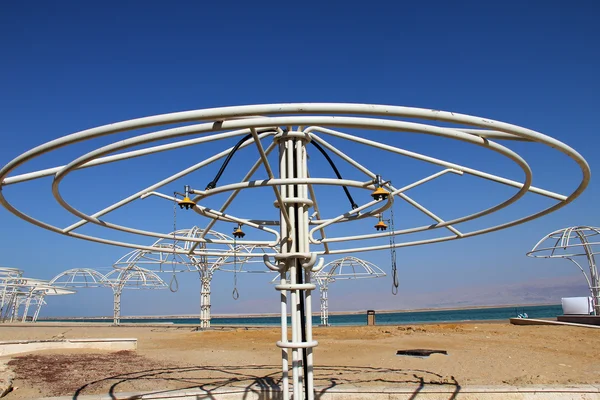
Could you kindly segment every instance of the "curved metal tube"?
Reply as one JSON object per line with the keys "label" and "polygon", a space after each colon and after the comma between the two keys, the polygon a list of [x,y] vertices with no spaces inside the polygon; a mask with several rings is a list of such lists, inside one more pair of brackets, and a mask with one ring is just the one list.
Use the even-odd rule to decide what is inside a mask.
{"label": "curved metal tube", "polygon": [[264,264],[271,270],[276,272],[280,272],[280,267],[278,267],[271,262],[268,254],[264,254],[263,257]]}
{"label": "curved metal tube", "polygon": [[249,139],[254,135],[248,134],[237,143],[231,150],[227,156],[215,177],[206,187],[205,190],[209,190],[215,188],[220,178],[231,159],[235,153],[244,142]]}
{"label": "curved metal tube", "polygon": [[[333,161],[329,156],[325,150],[317,143],[313,141],[309,141],[318,149],[328,162],[331,167],[336,175],[338,179],[343,179],[339,171]],[[342,186],[343,189],[351,205],[352,209],[356,209],[358,206],[353,199],[347,187],[346,186]]]}

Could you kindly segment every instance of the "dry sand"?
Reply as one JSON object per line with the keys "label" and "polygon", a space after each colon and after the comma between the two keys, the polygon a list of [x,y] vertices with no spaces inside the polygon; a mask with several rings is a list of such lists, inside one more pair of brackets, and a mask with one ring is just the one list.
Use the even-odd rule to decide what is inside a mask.
{"label": "dry sand", "polygon": [[[565,326],[514,326],[507,323],[466,323],[406,326],[342,327],[314,328],[314,335],[320,344],[315,350],[315,386],[329,387],[347,384],[387,386],[424,384],[469,385],[581,384],[597,383],[600,375],[600,330]],[[280,378],[281,352],[275,345],[280,336],[279,328],[229,328],[210,331],[192,331],[191,327],[141,327],[77,326],[51,327],[38,324],[34,327],[0,327],[0,340],[66,338],[86,338],[133,337],[138,339],[138,350],[134,352],[47,351],[15,357],[8,363],[16,373],[14,385],[19,388],[6,396],[8,400],[60,395],[76,396],[90,394],[189,388],[212,388],[226,386],[246,387],[256,383],[267,385],[277,384]],[[446,350],[448,355],[435,354],[427,358],[396,356],[396,350],[419,348]]]}

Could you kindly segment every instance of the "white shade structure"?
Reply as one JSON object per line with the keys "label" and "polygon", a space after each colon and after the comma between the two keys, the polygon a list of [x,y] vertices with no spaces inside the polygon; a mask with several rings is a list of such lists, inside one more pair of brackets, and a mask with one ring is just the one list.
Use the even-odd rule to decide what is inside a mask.
{"label": "white shade structure", "polygon": [[[157,273],[173,273],[169,287],[176,292],[178,285],[175,273],[190,272],[198,272],[200,279],[200,328],[209,328],[211,319],[211,284],[214,272],[218,270],[236,273],[259,271],[268,272],[261,260],[244,256],[255,251],[256,245],[237,245],[231,236],[212,230],[206,232],[200,227],[194,226],[188,229],[182,229],[169,233],[170,239],[159,239],[151,246],[154,250],[140,249],[127,253],[113,264],[114,268],[123,269],[135,266]],[[192,239],[206,238],[212,241],[218,241],[224,243],[202,243],[199,247],[214,254],[210,256],[197,255],[188,252],[196,243]]]}
{"label": "white shade structure", "polygon": [[343,280],[350,280],[385,277],[386,273],[374,264],[368,261],[351,256],[334,260],[324,265],[323,269],[313,274],[313,276],[318,284],[320,292],[321,325],[329,326],[329,285],[333,282]]}
{"label": "white shade structure", "polygon": [[106,284],[112,288],[114,296],[113,323],[119,326],[121,315],[121,294],[124,289],[133,290],[149,289],[154,290],[161,289],[165,289],[169,286],[155,273],[146,269],[134,265],[123,269],[115,269],[104,276]]}
{"label": "white shade structure", "polygon": [[4,321],[4,317],[10,296],[10,293],[16,289],[13,285],[9,285],[9,283],[13,283],[16,278],[20,278],[23,274],[22,270],[15,268],[4,267],[0,267],[0,291],[1,289],[0,298],[0,319]]}
{"label": "white shade structure", "polygon": [[[324,266],[323,256],[342,255],[457,240],[516,226],[560,209],[576,199],[587,187],[591,175],[589,165],[578,152],[558,140],[530,129],[491,119],[432,109],[371,104],[325,103],[290,103],[224,107],[165,114],[112,123],[64,136],[40,145],[18,156],[0,169],[0,203],[13,214],[39,227],[72,237],[139,250],[155,250],[147,241],[147,237],[193,243],[188,247],[172,245],[173,254],[189,257],[220,257],[224,252],[212,250],[208,244],[257,247],[243,257],[264,261],[265,267],[280,274],[280,283],[274,288],[280,292],[281,338],[277,343],[282,355],[282,397],[313,400],[313,349],[318,343],[313,339],[311,318],[312,274]],[[153,154],[178,150],[194,149],[192,164],[114,201],[100,209],[90,210],[75,205],[65,195],[64,183],[73,172]],[[200,234],[193,237],[171,236],[158,226],[139,226],[144,218],[117,218],[115,211],[139,201],[151,202],[157,198],[167,200],[166,206],[188,210],[187,218],[205,223]],[[460,214],[444,218],[449,208],[446,196],[420,197],[413,189],[433,185],[441,179],[462,179],[465,175],[469,184],[482,183],[509,188],[483,208],[478,204],[460,208]],[[60,207],[77,218],[62,223],[55,218],[33,217],[6,197],[11,185],[51,176],[52,195]],[[516,141],[527,142],[549,151],[560,160],[552,165],[571,161],[579,171],[571,177],[563,176],[554,191],[534,185],[534,173],[528,162],[509,146]],[[64,151],[60,154],[76,154],[60,165],[17,175],[11,174],[37,157],[67,147],[95,142],[97,147],[84,153]],[[435,138],[460,147],[470,147],[510,166],[493,174],[487,161],[476,165],[463,149],[455,154],[445,146],[433,157],[427,139]],[[527,194],[543,197],[551,203],[532,208],[530,214],[516,218],[507,212],[504,218],[482,218],[514,205]],[[219,181],[229,162],[238,150],[255,153],[248,168],[238,169],[236,178]],[[232,238],[212,239],[205,237],[217,223],[237,224]],[[394,226],[393,211],[400,206],[425,218]],[[401,135],[424,139],[423,153],[401,147],[407,141],[397,140]],[[222,164],[215,178],[206,185],[196,180],[198,176],[218,170],[216,163]],[[461,201],[468,200],[471,192],[450,186]],[[329,154],[341,162],[350,175],[342,176]],[[347,201],[328,196],[333,189],[342,189]],[[312,155],[320,153],[329,165],[325,171]],[[269,199],[258,202],[248,193],[265,193]],[[516,180],[504,174],[509,170],[518,171]],[[411,163],[411,167],[397,168],[399,160]],[[393,164],[380,162],[384,157],[394,157]],[[291,317],[291,336],[287,324],[288,311]],[[82,231],[87,224],[93,224],[95,229]],[[208,154],[213,145],[223,148]],[[390,215],[389,230],[383,215]],[[240,205],[243,196],[250,200]],[[184,192],[174,192],[175,185]]]}
{"label": "white shade structure", "polygon": [[104,275],[94,269],[86,268],[76,268],[67,270],[60,273],[50,280],[50,284],[56,287],[71,288],[83,288],[106,287],[106,279]]}
{"label": "white shade structure", "polygon": [[[594,311],[594,315],[600,315],[600,278],[596,264],[595,257],[600,251],[600,228],[587,226],[575,226],[557,230],[546,235],[526,254],[531,257],[542,258],[560,258],[568,260],[575,264],[585,277],[592,298]],[[587,270],[581,265],[585,263],[589,264]]]}
{"label": "white shade structure", "polygon": [[[320,317],[322,326],[329,326],[329,285],[333,282],[338,281],[385,277],[386,273],[374,264],[368,261],[350,256],[331,261],[325,264],[321,270],[311,273],[312,279],[316,281],[319,287],[320,297]],[[277,283],[281,277],[275,276],[270,283]],[[290,280],[289,275],[286,275],[286,280]]]}
{"label": "white shade structure", "polygon": [[385,277],[386,273],[380,268],[371,262],[352,256],[348,256],[328,262],[322,269],[314,274],[314,277],[325,282],[332,282],[340,280],[350,280],[372,278]]}
{"label": "white shade structure", "polygon": [[[36,321],[39,315],[42,305],[46,304],[44,300],[46,296],[54,296],[74,294],[75,291],[63,288],[53,286],[49,281],[19,276],[7,279],[3,283],[4,287],[3,289],[4,295],[2,322],[13,322],[20,319],[22,323],[27,321],[30,307],[34,303],[37,307],[32,319],[32,323]],[[19,311],[23,305],[23,312]]]}
{"label": "white shade structure", "polygon": [[24,271],[16,268],[2,267],[0,267],[0,279],[3,279],[13,277],[17,277],[22,276],[22,275]]}

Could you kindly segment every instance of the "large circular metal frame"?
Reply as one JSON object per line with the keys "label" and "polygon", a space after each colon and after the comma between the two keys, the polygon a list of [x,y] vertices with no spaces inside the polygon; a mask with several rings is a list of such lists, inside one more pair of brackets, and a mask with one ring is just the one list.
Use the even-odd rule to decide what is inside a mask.
{"label": "large circular metal frame", "polygon": [[[280,273],[280,284],[274,287],[281,293],[281,339],[276,345],[282,349],[282,376],[283,398],[289,398],[291,385],[294,399],[314,399],[312,349],[318,344],[312,337],[311,291],[317,287],[311,282],[311,274],[323,268],[323,259],[317,260],[318,255],[380,250],[440,242],[475,236],[521,224],[560,209],[578,197],[588,185],[591,173],[587,162],[571,147],[539,132],[494,120],[438,110],[367,104],[300,103],[226,107],[159,115],[106,125],[65,136],[39,146],[19,156],[0,169],[2,189],[14,184],[53,175],[52,193],[57,203],[81,220],[66,227],[55,226],[19,211],[0,191],[0,203],[16,216],[43,228],[72,237],[142,250],[155,250],[150,246],[83,234],[75,231],[89,223],[113,230],[160,239],[195,242],[188,250],[172,246],[173,253],[202,257],[221,256],[222,252],[209,251],[201,245],[210,241],[203,234],[190,239],[122,225],[106,220],[106,215],[134,201],[155,195],[175,203],[179,199],[156,190],[224,158],[224,166],[237,149],[255,145],[259,157],[240,182],[216,186],[217,177],[203,190],[185,188],[185,195],[180,205],[210,219],[203,232],[208,233],[217,221],[226,221],[272,234],[272,240],[211,239],[210,243],[230,245],[259,246],[262,251],[249,253],[244,257],[262,257],[267,268]],[[90,215],[71,205],[61,194],[61,182],[75,170],[189,146],[243,137],[236,145],[201,161]],[[345,129],[357,129],[394,132],[408,132],[452,139],[492,151],[515,163],[524,172],[522,182],[348,133]],[[469,175],[514,188],[516,192],[491,207],[451,219],[445,220],[407,194],[410,190],[447,174]],[[559,151],[574,161],[582,171],[581,181],[571,193],[563,194],[532,186],[532,169],[520,155],[497,141],[516,141],[536,142]],[[440,167],[438,172],[398,187],[393,186],[383,171],[372,171],[326,140],[325,136],[366,146]],[[41,155],[72,144],[138,129],[145,130],[81,155],[65,165],[15,176],[8,176],[14,169]],[[279,212],[279,220],[250,219],[226,213],[227,209],[242,189],[267,188],[273,191]],[[485,228],[470,230],[461,224],[481,218],[515,203],[528,192],[556,200],[555,204],[527,216]],[[371,191],[373,200],[360,205],[351,201],[351,206],[332,216],[322,216],[314,188],[321,185],[342,186],[350,200],[348,187]],[[386,230],[381,213],[393,210],[394,201],[399,199],[430,218],[432,223],[399,229]],[[329,226],[378,216],[377,233],[331,235]],[[327,178],[309,169],[307,147],[310,142],[327,158],[338,178]],[[325,151],[337,155],[364,179],[343,179]],[[228,193],[229,197],[218,211],[201,204],[213,196]],[[409,234],[434,231],[448,229],[451,235],[415,240],[408,238]],[[274,149],[279,151],[278,178],[267,157]],[[261,164],[268,175],[266,179],[252,179]],[[148,128],[174,124],[179,125],[145,134]],[[291,341],[288,335],[287,322],[288,304],[291,317]],[[290,386],[288,356],[291,351],[292,381]],[[139,148],[158,141],[169,143]],[[262,140],[271,142],[264,149]],[[357,241],[362,244],[342,246]],[[316,211],[309,216],[310,207]],[[194,138],[175,141],[190,136]]]}
{"label": "large circular metal frame", "polygon": [[[259,143],[256,139],[274,136],[280,139],[291,134],[280,127],[307,126],[295,135],[316,141],[366,174],[368,181],[345,180],[313,177],[299,180],[269,178],[226,185],[205,191],[196,191],[196,202],[221,192],[233,192],[232,197],[240,189],[269,186],[274,188],[282,184],[341,185],[372,190],[376,174],[366,169],[321,138],[322,134],[348,140],[440,166],[442,170],[436,174],[400,188],[395,188],[389,183],[384,185],[392,194],[384,204],[364,213],[362,211],[375,206],[377,202],[370,202],[358,208],[329,219],[312,219],[310,240],[313,245],[326,245],[353,240],[384,238],[446,227],[453,233],[449,236],[395,243],[395,248],[451,240],[483,234],[523,223],[554,211],[568,204],[583,192],[590,178],[590,169],[583,157],[564,143],[532,130],[494,120],[443,111],[394,106],[354,104],[301,103],[227,107],[174,113],[136,119],[103,126],[68,135],[41,145],[12,160],[0,170],[2,187],[54,174],[52,189],[55,199],[67,210],[82,219],[69,227],[55,226],[27,215],[9,202],[0,191],[0,202],[15,215],[41,227],[66,235],[88,240],[138,249],[150,249],[147,245],[119,241],[77,233],[76,229],[88,223],[93,223],[104,227],[152,237],[170,239],[167,234],[142,230],[113,223],[99,218],[141,197],[151,195],[156,189],[222,158],[230,152],[231,148],[211,157],[91,215],[86,214],[76,209],[60,194],[60,183],[74,170],[173,149],[252,133],[254,138],[244,142],[240,147]],[[505,156],[521,167],[525,176],[523,183],[338,131],[330,128],[354,128],[421,133],[454,139],[486,148]],[[468,174],[517,188],[516,194],[485,210],[447,221],[442,220],[407,196],[404,192],[446,173]],[[532,171],[520,155],[493,140],[516,140],[536,142],[555,148],[573,159],[581,167],[582,177],[578,187],[570,194],[559,194],[532,186]],[[434,224],[381,233],[340,237],[315,238],[313,234],[331,224],[379,214],[389,208],[397,197],[434,218]],[[186,122],[203,122],[182,127],[171,128],[120,140],[79,157],[66,165],[11,177],[7,175],[16,168],[38,156],[74,143],[142,128]],[[501,224],[469,232],[460,232],[453,226],[490,214],[515,202],[528,191],[557,200],[557,204],[525,217]],[[280,233],[267,227],[275,221],[250,221],[198,206],[194,211],[215,218],[237,222],[274,234],[273,242],[241,240],[238,244],[276,247],[280,240]],[[213,135],[117,154],[113,153],[156,141],[209,133]],[[319,253],[338,254],[390,248],[387,244],[340,249],[323,249]],[[432,120],[461,125],[453,128],[399,120],[398,118]],[[193,241],[205,242],[205,238],[194,238]],[[262,146],[258,146],[262,156]]]}

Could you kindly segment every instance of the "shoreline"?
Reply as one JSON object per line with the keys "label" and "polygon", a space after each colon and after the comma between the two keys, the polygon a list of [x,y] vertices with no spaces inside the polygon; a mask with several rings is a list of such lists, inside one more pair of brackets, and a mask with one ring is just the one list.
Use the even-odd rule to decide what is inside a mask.
{"label": "shoreline", "polygon": [[[520,308],[531,307],[560,306],[560,304],[544,303],[542,304],[535,304],[517,305],[513,304],[505,305],[473,306],[438,308],[427,308],[403,310],[375,310],[375,314],[392,314],[396,313],[400,314],[409,313],[435,312],[450,311],[477,310],[503,308]],[[198,314],[185,314],[181,315],[151,315],[129,316],[121,316],[121,320],[142,319],[154,319],[158,320],[169,319],[187,319],[198,318]],[[276,318],[280,317],[280,313],[260,313],[258,314],[212,314],[210,318],[231,318],[235,319],[252,318]],[[52,322],[58,319],[63,320],[73,321],[89,319],[112,320],[113,316],[81,316],[77,317],[59,316],[53,317],[43,317],[38,319],[39,322],[47,321]],[[329,316],[342,315],[362,315],[367,313],[366,308],[365,310],[349,311],[330,311]],[[321,313],[315,312],[312,317],[318,317]]]}
{"label": "shoreline", "polygon": [[[157,328],[178,330],[198,328],[198,323],[183,323],[163,322],[133,323],[121,322],[117,327],[108,321],[94,322],[62,321],[63,322],[51,321],[43,321],[35,324],[23,323],[5,323],[0,326],[0,331],[4,329],[19,328],[31,329],[36,328],[84,328],[86,327],[113,328],[121,330],[130,328],[137,329]],[[344,331],[350,328],[351,329],[367,327],[372,328],[389,328],[396,327],[399,329],[410,329],[410,327],[460,326],[464,327],[482,325],[510,325],[510,319],[487,319],[485,320],[436,321],[425,321],[401,323],[380,323],[370,326],[366,324],[354,325],[331,325],[327,326],[317,325],[313,325],[313,331],[318,332],[322,329],[326,331]],[[280,325],[260,324],[217,324],[211,323],[210,328],[200,329],[198,331],[207,332],[222,332],[234,330],[256,330],[267,331],[275,329],[280,329]],[[541,320],[555,320],[555,318],[537,318]]]}

